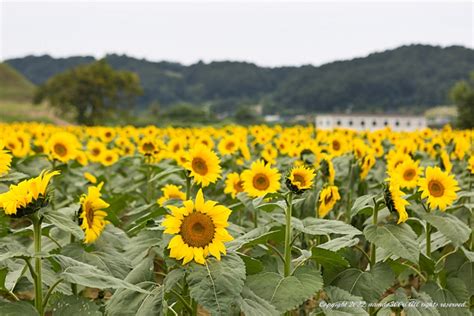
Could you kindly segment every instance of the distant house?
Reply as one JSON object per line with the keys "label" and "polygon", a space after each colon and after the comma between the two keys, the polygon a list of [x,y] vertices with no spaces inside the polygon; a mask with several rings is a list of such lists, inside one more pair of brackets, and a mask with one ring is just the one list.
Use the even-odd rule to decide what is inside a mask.
{"label": "distant house", "polygon": [[268,123],[277,123],[282,121],[282,119],[279,114],[274,114],[272,115],[265,115],[264,117],[264,121]]}
{"label": "distant house", "polygon": [[388,127],[395,131],[412,131],[425,128],[427,125],[426,120],[424,116],[381,114],[357,114],[326,114],[316,115],[315,122],[317,128],[322,129],[345,128],[360,130],[376,130]]}

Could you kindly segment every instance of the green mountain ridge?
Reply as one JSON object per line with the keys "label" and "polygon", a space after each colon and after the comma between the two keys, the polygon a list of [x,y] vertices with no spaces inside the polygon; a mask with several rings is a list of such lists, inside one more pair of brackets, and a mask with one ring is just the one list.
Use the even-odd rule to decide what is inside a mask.
{"label": "green mountain ridge", "polygon": [[[330,63],[319,66],[306,65],[297,67],[292,66],[268,68],[245,62],[225,61],[206,63],[200,62],[187,66],[177,63],[163,61],[155,62],[114,54],[104,57],[116,69],[135,71],[139,76],[145,93],[139,100],[140,107],[145,108],[153,103],[158,103],[161,108],[181,103],[211,106],[214,112],[225,113],[234,113],[240,105],[262,105],[265,113],[296,114],[345,111],[350,108],[354,111],[387,112],[419,112],[432,106],[449,103],[447,96],[450,88],[456,81],[468,78],[469,72],[474,70],[474,50],[459,46],[444,47],[425,45],[409,45],[386,51],[374,53],[364,57]],[[75,66],[95,61],[91,56],[63,58],[54,58],[47,56],[28,56],[5,61],[35,84],[41,84],[53,75]]]}
{"label": "green mountain ridge", "polygon": [[33,84],[20,73],[8,64],[4,63],[0,63],[0,100],[19,101],[27,101],[31,100],[35,87]]}

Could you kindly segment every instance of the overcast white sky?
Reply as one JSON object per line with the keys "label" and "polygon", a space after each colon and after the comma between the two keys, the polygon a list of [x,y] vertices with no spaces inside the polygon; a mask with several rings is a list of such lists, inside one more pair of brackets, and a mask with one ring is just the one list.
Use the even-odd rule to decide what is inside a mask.
{"label": "overcast white sky", "polygon": [[421,2],[352,1],[340,2],[310,2],[262,1],[258,2],[200,1],[196,0],[186,2],[140,1],[22,1],[0,0],[0,60],[29,55],[49,54],[56,57],[65,57],[75,55],[90,55],[101,57],[108,53],[125,54],[154,61],[167,60],[190,64],[198,61],[229,60],[249,61],[266,66],[313,64],[317,65],[331,61],[356,57],[406,44],[419,43],[447,46],[452,45],[461,45],[472,48],[474,44],[473,19],[474,9],[471,1]]}

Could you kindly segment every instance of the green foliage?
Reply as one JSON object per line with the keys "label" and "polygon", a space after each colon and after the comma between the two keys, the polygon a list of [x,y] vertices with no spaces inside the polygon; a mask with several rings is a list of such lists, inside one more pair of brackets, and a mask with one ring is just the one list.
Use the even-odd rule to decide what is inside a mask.
{"label": "green foliage", "polygon": [[368,273],[354,268],[347,269],[342,272],[333,280],[332,284],[348,292],[353,295],[363,297],[366,302],[374,302],[378,301],[380,297],[395,281],[394,274],[387,263],[377,263]]}
{"label": "green foliage", "polygon": [[382,248],[389,253],[409,260],[413,262],[418,262],[420,250],[416,242],[417,236],[410,226],[406,224],[395,225],[391,224],[386,224],[381,226],[373,225],[368,225],[364,230],[364,234],[368,241],[372,242],[378,247]]}
{"label": "green foliage", "polygon": [[[470,76],[470,81],[463,80],[456,83],[452,88],[450,92],[451,98],[457,106],[458,114],[458,124],[460,128],[474,128],[474,72],[472,72]],[[474,67],[470,67],[471,70]]]}
{"label": "green foliage", "polygon": [[282,313],[295,308],[311,297],[322,288],[323,284],[319,270],[306,266],[297,269],[293,275],[285,277],[273,272],[267,272],[247,277],[247,285],[254,293],[272,304]]}
{"label": "green foliage", "polygon": [[190,292],[191,297],[214,315],[227,315],[229,309],[233,303],[239,297],[244,285],[245,275],[245,265],[241,258],[235,254],[229,254],[220,261],[213,259],[208,260],[206,265],[191,264],[186,279],[189,284]]}
{"label": "green foliage", "polygon": [[77,114],[77,122],[86,125],[92,125],[115,111],[123,109],[131,109],[134,105],[135,98],[142,93],[138,76],[132,72],[114,70],[104,59],[90,64],[78,66],[56,75],[50,78],[38,88],[35,94],[34,102],[37,103],[47,100],[51,106],[56,107],[64,112],[73,111]]}

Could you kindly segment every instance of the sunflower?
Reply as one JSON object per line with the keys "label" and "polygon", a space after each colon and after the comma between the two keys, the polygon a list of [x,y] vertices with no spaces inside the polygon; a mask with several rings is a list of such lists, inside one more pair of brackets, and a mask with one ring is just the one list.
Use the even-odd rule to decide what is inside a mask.
{"label": "sunflower", "polygon": [[238,138],[233,135],[228,135],[221,140],[218,145],[218,149],[222,156],[223,155],[231,155],[236,152],[239,148],[240,147],[239,140]]}
{"label": "sunflower", "polygon": [[60,132],[52,135],[46,144],[46,153],[49,154],[50,158],[58,160],[65,163],[76,158],[80,144],[76,136],[73,134],[66,132]]}
{"label": "sunflower", "polygon": [[397,224],[405,222],[409,218],[405,208],[409,203],[408,201],[402,198],[403,193],[400,189],[400,186],[397,180],[391,178],[390,181],[384,192],[385,203],[390,212],[394,212],[398,213],[398,220]]}
{"label": "sunflower", "polygon": [[167,215],[162,224],[165,228],[164,233],[175,235],[170,241],[168,247],[170,250],[170,257],[179,260],[183,259],[183,265],[193,260],[200,264],[205,264],[205,259],[209,254],[220,260],[222,254],[226,255],[226,249],[224,243],[233,240],[233,238],[226,229],[228,225],[228,218],[231,212],[226,206],[219,205],[214,201],[205,201],[203,195],[201,188],[197,194],[194,204],[192,200],[183,201],[184,207],[168,206],[171,211],[171,215]]}
{"label": "sunflower", "polygon": [[321,190],[319,198],[319,205],[318,209],[319,217],[325,217],[334,206],[341,198],[340,193],[339,195],[338,187],[333,185],[330,185]]}
{"label": "sunflower", "polygon": [[375,164],[376,163],[375,156],[371,153],[367,153],[369,154],[364,155],[360,161],[360,169],[361,167],[360,177],[361,179],[365,179],[367,176],[369,172]]}
{"label": "sunflower", "polygon": [[310,168],[306,167],[302,165],[303,166],[298,166],[293,168],[290,172],[289,176],[287,177],[286,184],[288,188],[292,191],[296,193],[301,193],[305,190],[311,188],[315,176],[314,171]]}
{"label": "sunflower", "polygon": [[163,192],[163,196],[157,200],[157,203],[161,206],[163,206],[166,201],[173,199],[180,200],[184,201],[186,199],[186,195],[185,193],[181,191],[181,186],[177,186],[172,184],[167,184],[160,190]]}
{"label": "sunflower", "polygon": [[220,176],[221,168],[219,164],[219,159],[215,152],[210,149],[207,146],[199,144],[188,152],[186,165],[184,167],[190,171],[190,176],[193,177],[195,182],[199,184],[203,187],[205,187],[212,183],[216,182]]}
{"label": "sunflower", "polygon": [[400,187],[405,188],[413,188],[417,186],[418,181],[419,177],[422,172],[422,168],[419,165],[420,161],[414,161],[410,159],[407,159],[396,167],[391,177],[398,177],[398,181],[400,185]]}
{"label": "sunflower", "polygon": [[105,225],[109,223],[105,218],[108,214],[102,209],[108,208],[110,205],[101,199],[101,189],[103,184],[102,182],[97,186],[89,186],[87,195],[83,194],[80,199],[80,204],[81,206],[79,218],[79,223],[85,234],[84,243],[92,243],[98,238],[104,229]]}
{"label": "sunflower", "polygon": [[444,150],[442,151],[441,152],[439,157],[440,161],[440,166],[442,170],[448,172],[446,173],[450,173],[452,169],[452,164],[448,153]]}
{"label": "sunflower", "polygon": [[468,161],[468,169],[470,170],[471,174],[474,174],[474,155],[471,155]]}
{"label": "sunflower", "polygon": [[106,145],[103,143],[98,141],[90,140],[87,144],[87,154],[89,159],[94,162],[100,162],[101,155],[107,150]]}
{"label": "sunflower", "polygon": [[232,198],[236,197],[238,193],[243,192],[243,182],[240,176],[237,172],[233,172],[229,174],[228,174],[226,178],[225,185],[224,193],[231,194]]}
{"label": "sunflower", "polygon": [[6,151],[1,149],[1,146],[0,149],[0,176],[1,176],[7,173],[10,169],[11,162],[12,160],[12,156]]}
{"label": "sunflower", "polygon": [[320,165],[320,169],[319,169],[323,177],[330,185],[334,184],[335,176],[335,171],[334,166],[331,159],[329,157],[325,157],[321,160]]}
{"label": "sunflower", "polygon": [[29,139],[25,139],[24,135],[13,134],[11,135],[5,135],[5,147],[16,157],[24,157],[28,154],[30,150],[30,146]]}
{"label": "sunflower", "polygon": [[114,150],[105,150],[100,157],[100,161],[103,166],[110,166],[114,164],[118,161],[119,157],[118,153]]}
{"label": "sunflower", "polygon": [[252,163],[250,169],[242,172],[241,178],[243,182],[244,191],[248,194],[253,197],[259,197],[264,195],[268,193],[275,193],[280,187],[280,174],[276,168],[271,168],[269,164],[265,164],[261,159]]}
{"label": "sunflower", "polygon": [[278,152],[276,148],[271,144],[266,144],[261,153],[261,158],[263,159],[270,164],[274,164],[276,163],[276,159],[278,156]]}
{"label": "sunflower", "polygon": [[438,167],[427,167],[425,173],[425,177],[420,179],[418,184],[420,188],[419,189],[422,193],[421,198],[427,198],[430,208],[433,209],[437,207],[441,210],[444,210],[453,203],[457,196],[456,191],[459,191],[458,182],[454,178],[454,176],[445,171],[443,171]]}
{"label": "sunflower", "polygon": [[85,172],[83,175],[85,179],[89,181],[90,183],[95,184],[97,183],[97,178],[95,176],[88,172]]}
{"label": "sunflower", "polygon": [[46,191],[49,183],[52,177],[60,173],[57,171],[49,172],[43,171],[38,177],[23,181],[16,185],[11,185],[8,191],[0,194],[0,207],[4,209],[5,214],[18,217],[30,214],[35,212],[40,208],[45,206],[47,199],[47,195]]}
{"label": "sunflower", "polygon": [[87,166],[89,164],[89,160],[86,153],[85,152],[80,150],[80,151],[77,152],[76,161],[83,166]]}

